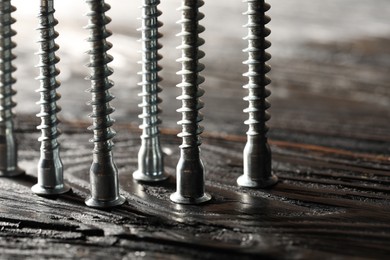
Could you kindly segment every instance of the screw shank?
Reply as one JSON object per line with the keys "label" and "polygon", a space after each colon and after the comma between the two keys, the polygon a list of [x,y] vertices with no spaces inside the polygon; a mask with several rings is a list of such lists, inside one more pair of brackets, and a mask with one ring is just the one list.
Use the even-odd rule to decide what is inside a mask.
{"label": "screw shank", "polygon": [[150,177],[161,176],[164,172],[163,155],[158,137],[155,139],[145,139],[142,144],[138,154],[138,171],[141,172]]}
{"label": "screw shank", "polygon": [[105,154],[107,155],[102,155],[94,154],[93,158],[93,162],[90,168],[90,175],[91,195],[95,200],[102,201],[110,201],[117,200],[119,197],[118,189],[119,191],[118,181],[118,177],[117,175],[118,171],[116,166],[113,160],[112,153]]}
{"label": "screw shank", "polygon": [[244,163],[244,174],[253,180],[266,179],[272,176],[271,169],[271,151],[268,143],[263,141],[262,137],[256,136],[248,136],[248,141],[245,146],[243,153]]}
{"label": "screw shank", "polygon": [[38,185],[50,189],[54,189],[59,186],[63,186],[63,165],[60,156],[59,151],[59,147],[58,147],[49,152],[45,151],[41,151],[41,155],[38,164]]}
{"label": "screw shank", "polygon": [[13,134],[7,134],[5,135],[0,135],[0,172],[4,173],[13,171],[17,169],[17,144],[15,138]]}
{"label": "screw shank", "polygon": [[180,158],[176,169],[177,175],[177,192],[181,194],[184,197],[193,198],[197,198],[203,196],[205,191],[205,183],[204,166],[202,161],[199,157],[199,148],[195,147],[197,148],[182,149]]}

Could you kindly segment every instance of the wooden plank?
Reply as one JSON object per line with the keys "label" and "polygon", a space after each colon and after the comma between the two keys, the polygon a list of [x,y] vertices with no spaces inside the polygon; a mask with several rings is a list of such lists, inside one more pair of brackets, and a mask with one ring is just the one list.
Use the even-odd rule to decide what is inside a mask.
{"label": "wooden plank", "polygon": [[390,233],[389,215],[390,217],[388,159],[383,156],[345,150],[286,141],[271,140],[274,157],[274,171],[280,176],[280,182],[273,189],[263,190],[242,189],[236,186],[235,181],[242,172],[242,158],[243,136],[230,136],[206,135],[202,149],[207,172],[206,188],[213,196],[213,201],[202,206],[182,206],[170,202],[169,196],[175,189],[174,171],[178,157],[178,139],[172,130],[163,129],[164,150],[170,154],[166,157],[167,170],[171,177],[160,185],[139,184],[132,180],[131,173],[137,168],[136,155],[139,144],[139,130],[130,125],[118,125],[119,132],[114,153],[120,174],[121,192],[129,201],[126,205],[117,209],[104,211],[87,208],[83,202],[88,193],[88,171],[91,161],[91,145],[87,142],[91,135],[85,129],[85,123],[77,127],[73,124],[63,123],[62,152],[66,179],[73,189],[73,193],[52,200],[35,196],[28,190],[36,181],[35,165],[38,158],[37,134],[30,119],[24,118],[19,133],[21,165],[27,169],[27,175],[17,179],[0,179],[0,218],[2,255],[7,258],[37,254],[41,257],[71,258],[81,256],[92,258],[110,255],[115,258],[130,257],[144,254],[150,258],[168,258],[172,257],[197,258],[233,257],[243,259],[261,256],[281,258],[342,257],[383,258],[389,253]]}

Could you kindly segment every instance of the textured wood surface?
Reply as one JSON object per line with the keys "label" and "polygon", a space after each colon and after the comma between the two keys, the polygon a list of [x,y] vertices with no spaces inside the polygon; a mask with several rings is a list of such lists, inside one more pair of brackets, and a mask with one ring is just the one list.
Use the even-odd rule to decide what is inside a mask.
{"label": "textured wood surface", "polygon": [[202,206],[182,206],[171,203],[168,196],[175,190],[174,170],[178,156],[178,139],[173,130],[163,129],[163,142],[169,179],[160,185],[139,184],[132,180],[131,174],[136,168],[136,155],[139,145],[138,130],[130,125],[123,124],[116,127],[119,132],[114,153],[120,176],[121,192],[129,201],[126,205],[117,209],[106,211],[87,208],[83,202],[88,193],[88,171],[91,161],[91,145],[87,142],[91,135],[85,130],[86,122],[63,123],[62,151],[66,180],[73,188],[73,193],[54,199],[39,198],[30,192],[30,186],[36,182],[35,164],[38,158],[38,145],[35,140],[38,136],[30,119],[19,117],[21,123],[19,132],[21,166],[27,169],[27,175],[14,179],[1,179],[0,215],[1,257],[8,258],[27,256],[39,258],[111,257],[116,259],[125,258],[199,258],[206,259],[226,257],[243,259],[264,256],[272,258],[292,258],[337,257],[384,258],[389,252],[390,239],[389,170],[389,158],[383,154],[369,153],[355,149],[356,140],[350,141],[344,138],[344,145],[352,150],[324,145],[306,144],[294,141],[295,132],[289,131],[292,141],[277,139],[271,141],[274,158],[274,171],[280,178],[280,183],[270,190],[254,190],[238,188],[234,182],[242,172],[242,150],[245,137],[240,135],[220,136],[206,133],[202,150],[207,172],[206,188],[213,196],[213,201]]}

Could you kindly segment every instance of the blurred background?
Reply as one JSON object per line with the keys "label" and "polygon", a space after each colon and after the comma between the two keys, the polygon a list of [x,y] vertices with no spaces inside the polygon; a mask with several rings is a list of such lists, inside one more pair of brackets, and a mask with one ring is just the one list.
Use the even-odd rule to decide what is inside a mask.
{"label": "blurred background", "polygon": [[[273,68],[271,75],[273,82],[270,88],[272,92],[271,125],[274,129],[282,128],[295,130],[330,131],[345,124],[357,131],[370,127],[373,113],[382,115],[384,122],[375,122],[378,131],[388,132],[390,87],[390,4],[388,0],[270,0],[271,8],[268,14],[272,19],[270,25],[272,46],[269,50],[273,57],[270,63]],[[203,74],[207,80],[202,86],[206,91],[204,98],[206,105],[202,111],[205,115],[204,125],[207,131],[224,133],[245,134],[246,127],[242,123],[247,116],[241,112],[247,104],[242,99],[246,94],[242,87],[246,80],[241,76],[247,68],[241,63],[247,56],[241,51],[247,44],[242,38],[247,34],[243,26],[247,18],[241,14],[246,10],[246,4],[240,1],[226,0],[208,0],[201,10],[206,16],[202,23],[207,29],[202,35],[206,42],[202,49],[207,53],[202,62],[207,66]],[[61,48],[57,55],[62,59],[59,64],[62,98],[59,103],[64,108],[59,116],[66,120],[87,120],[90,109],[86,104],[91,96],[84,91],[89,88],[89,82],[84,79],[89,73],[85,65],[88,61],[87,51],[89,47],[85,40],[88,36],[88,31],[82,28],[87,24],[87,4],[83,1],[77,0],[55,1],[56,15],[59,24],[56,28],[60,35],[57,41]],[[117,97],[112,104],[118,109],[112,116],[120,123],[139,124],[138,93],[140,49],[139,33],[140,0],[106,1],[113,7],[107,14],[113,21],[107,26],[114,34],[109,40],[113,43],[113,49],[109,52],[115,59],[110,65],[115,71],[111,78],[116,84],[111,92]],[[17,10],[14,15],[18,22],[13,27],[19,34],[13,39],[18,45],[14,52],[18,57],[15,63],[19,70],[14,74],[18,81],[14,88],[19,92],[15,99],[18,103],[17,114],[34,115],[40,111],[36,103],[39,99],[39,94],[35,92],[40,83],[33,78],[38,77],[38,70],[34,66],[38,63],[37,24],[39,0],[13,0]],[[176,122],[180,116],[175,110],[180,107],[180,102],[175,99],[181,92],[176,86],[181,79],[176,74],[180,66],[175,60],[181,55],[176,48],[181,42],[176,35],[181,28],[176,22],[181,17],[177,9],[180,5],[180,0],[170,0],[161,2],[161,20],[164,24],[161,30],[165,37],[161,39],[163,59],[162,84],[163,112],[161,116],[164,128],[178,128]],[[356,113],[357,117],[352,118],[351,114]],[[221,124],[229,126],[220,129]],[[336,112],[339,116],[334,118]]]}

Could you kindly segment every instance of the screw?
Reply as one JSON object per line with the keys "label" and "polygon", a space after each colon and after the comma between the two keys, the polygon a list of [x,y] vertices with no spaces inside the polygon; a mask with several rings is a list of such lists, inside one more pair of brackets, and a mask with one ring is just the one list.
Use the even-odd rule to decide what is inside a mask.
{"label": "screw", "polygon": [[12,53],[12,49],[16,47],[16,45],[11,38],[17,34],[11,27],[16,21],[10,14],[17,9],[11,5],[11,0],[2,0],[0,4],[0,176],[9,177],[20,175],[25,173],[24,170],[20,169],[17,164],[17,142],[14,133],[14,126],[13,119],[14,115],[12,111],[16,104],[11,98],[17,93],[12,87],[16,80],[11,74],[16,71],[16,67],[13,66],[12,61],[17,57]]}
{"label": "screw", "polygon": [[113,87],[114,83],[107,78],[113,73],[113,70],[106,65],[114,59],[107,52],[113,45],[106,40],[112,34],[105,26],[112,20],[104,14],[111,8],[104,0],[85,0],[91,10],[86,14],[89,18],[89,23],[86,28],[90,30],[90,36],[88,40],[92,49],[87,53],[91,56],[89,66],[91,70],[91,75],[89,79],[91,82],[91,89],[92,99],[89,103],[92,107],[92,112],[90,115],[93,121],[93,125],[88,129],[93,130],[93,139],[90,141],[94,143],[93,158],[93,162],[90,169],[91,196],[85,200],[87,206],[98,208],[106,208],[120,205],[125,202],[125,198],[119,194],[118,170],[114,162],[112,152],[113,144],[112,139],[116,134],[111,128],[114,122],[109,115],[114,112],[114,108],[110,106],[109,102],[115,98],[110,94],[109,89]]}
{"label": "screw", "polygon": [[205,56],[203,51],[199,50],[199,47],[204,44],[204,40],[198,36],[206,29],[198,23],[204,16],[198,9],[205,4],[202,0],[183,0],[180,10],[182,11],[182,17],[179,22],[182,27],[182,31],[178,36],[182,36],[182,45],[178,48],[182,50],[182,57],[178,60],[182,65],[182,70],[177,73],[182,76],[182,83],[178,84],[182,91],[182,95],[177,98],[182,101],[182,107],[176,111],[182,112],[182,120],[178,122],[182,127],[182,131],[178,136],[182,138],[181,155],[176,169],[177,175],[177,191],[169,197],[173,202],[183,204],[199,204],[210,200],[211,196],[205,192],[204,167],[200,157],[200,148],[201,142],[200,135],[203,131],[203,127],[198,124],[203,120],[203,115],[198,111],[204,106],[200,98],[204,94],[204,90],[198,86],[204,82],[204,78],[198,73],[204,70],[204,65],[198,61]]}
{"label": "screw", "polygon": [[272,82],[266,75],[271,69],[266,63],[272,56],[264,50],[270,47],[271,43],[265,39],[270,34],[270,30],[265,26],[271,19],[264,13],[270,9],[270,5],[263,0],[245,0],[248,4],[248,11],[244,14],[248,16],[248,23],[244,26],[248,28],[248,36],[244,38],[248,43],[248,47],[243,51],[248,53],[249,58],[243,63],[248,65],[249,71],[243,75],[249,79],[244,88],[249,90],[249,95],[243,99],[249,102],[249,107],[243,111],[249,114],[249,119],[244,123],[250,126],[247,135],[247,142],[243,153],[244,163],[244,174],[237,179],[238,186],[254,188],[258,187],[263,188],[273,185],[277,182],[277,177],[271,173],[271,151],[267,139],[268,128],[266,122],[270,119],[270,115],[266,110],[270,107],[270,103],[266,99],[272,93],[265,87]]}
{"label": "screw", "polygon": [[158,104],[162,102],[158,95],[161,90],[158,83],[162,80],[157,73],[162,69],[157,62],[163,57],[157,52],[162,47],[157,40],[163,36],[157,30],[163,24],[157,19],[162,13],[158,10],[158,6],[161,0],[144,0],[142,7],[142,36],[142,73],[142,82],[138,84],[142,86],[142,92],[138,95],[142,97],[142,102],[139,106],[143,112],[139,117],[144,121],[140,127],[143,131],[141,137],[142,144],[138,154],[138,170],[133,174],[133,178],[139,181],[154,182],[165,180],[168,176],[164,172],[164,167],[163,154],[160,143],[160,134],[158,126],[161,122],[158,115],[161,111]]}
{"label": "screw", "polygon": [[60,145],[57,139],[61,134],[57,126],[59,122],[56,114],[62,109],[56,104],[60,97],[56,90],[61,84],[56,80],[56,76],[60,73],[56,66],[60,59],[54,54],[60,47],[54,42],[58,35],[54,28],[59,23],[54,17],[55,10],[53,0],[41,0],[40,12],[39,16],[40,24],[39,28],[40,34],[40,52],[38,53],[40,57],[40,62],[38,66],[40,69],[40,75],[38,78],[40,81],[40,89],[36,90],[40,92],[41,98],[39,102],[41,108],[41,112],[37,116],[41,118],[41,125],[37,128],[41,130],[41,136],[39,140],[41,144],[40,152],[41,154],[38,166],[38,183],[32,187],[32,191],[39,195],[53,195],[62,194],[67,192],[71,189],[63,182],[63,165],[59,153]]}

